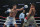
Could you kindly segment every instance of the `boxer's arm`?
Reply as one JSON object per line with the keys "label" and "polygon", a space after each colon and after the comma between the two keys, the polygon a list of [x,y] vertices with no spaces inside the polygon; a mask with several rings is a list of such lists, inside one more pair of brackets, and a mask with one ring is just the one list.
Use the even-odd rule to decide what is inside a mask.
{"label": "boxer's arm", "polygon": [[28,5],[23,5],[25,6],[19,9],[16,10],[19,11],[20,11],[26,8],[28,8]]}
{"label": "boxer's arm", "polygon": [[28,20],[31,14],[32,10],[31,8],[29,11],[29,14],[27,16],[28,19],[26,20]]}
{"label": "boxer's arm", "polygon": [[30,16],[30,15],[32,11],[32,9],[30,9],[29,12],[28,16]]}
{"label": "boxer's arm", "polygon": [[19,8],[21,9],[15,9],[18,11],[24,10],[24,8]]}
{"label": "boxer's arm", "polygon": [[25,23],[24,22],[22,27],[24,27]]}
{"label": "boxer's arm", "polygon": [[32,15],[35,15],[36,10],[34,8],[33,10],[34,14]]}

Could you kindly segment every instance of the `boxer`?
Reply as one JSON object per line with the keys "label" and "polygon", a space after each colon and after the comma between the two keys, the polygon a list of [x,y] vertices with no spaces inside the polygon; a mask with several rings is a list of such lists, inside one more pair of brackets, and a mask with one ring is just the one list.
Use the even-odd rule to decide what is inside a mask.
{"label": "boxer", "polygon": [[30,24],[32,27],[38,27],[38,25],[37,25],[34,17],[35,13],[36,12],[34,3],[32,3],[30,8],[29,13],[27,17],[28,18],[27,21],[27,27],[29,27]]}
{"label": "boxer", "polygon": [[36,12],[34,3],[32,3],[28,14],[27,17],[27,23],[24,23],[24,26],[22,27],[26,26],[24,27],[29,27],[30,24],[31,26],[32,27],[38,27],[38,26],[35,21],[34,14],[35,16],[35,10]]}
{"label": "boxer", "polygon": [[[24,10],[25,8],[26,7],[28,6],[24,6],[23,8],[17,9],[16,10],[17,6],[17,5],[14,4],[12,7],[13,8],[5,12],[9,12],[9,18],[8,16],[6,21],[7,22],[5,22],[3,27],[5,27],[5,25],[9,25],[12,23],[15,27],[19,27],[16,25],[15,17],[18,11]],[[10,26],[6,26],[8,27]]]}

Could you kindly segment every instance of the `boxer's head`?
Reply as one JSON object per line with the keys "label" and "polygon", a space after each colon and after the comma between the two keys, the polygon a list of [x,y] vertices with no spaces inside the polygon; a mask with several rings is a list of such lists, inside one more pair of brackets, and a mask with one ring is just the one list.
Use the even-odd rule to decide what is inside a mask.
{"label": "boxer's head", "polygon": [[35,8],[35,4],[33,2],[31,5],[31,8]]}
{"label": "boxer's head", "polygon": [[13,5],[13,8],[16,9],[17,7],[17,5]]}
{"label": "boxer's head", "polygon": [[13,6],[12,4],[12,9],[16,9],[17,7],[17,5],[15,3]]}

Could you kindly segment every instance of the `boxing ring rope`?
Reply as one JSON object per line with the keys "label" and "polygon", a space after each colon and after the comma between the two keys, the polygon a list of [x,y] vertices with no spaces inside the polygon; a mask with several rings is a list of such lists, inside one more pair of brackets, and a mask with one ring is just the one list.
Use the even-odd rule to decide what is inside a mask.
{"label": "boxing ring rope", "polygon": [[[7,20],[0,19],[0,21],[5,21]],[[1,18],[5,18],[7,17],[0,16]],[[4,24],[4,22],[0,22],[0,24]],[[40,18],[40,17],[33,17],[36,18]],[[36,21],[40,21],[40,20],[34,20]],[[20,23],[15,23],[18,24],[22,24]],[[17,20],[15,21],[19,21],[21,20]],[[15,18],[18,19],[20,18]],[[40,24],[40,23],[36,23],[39,24]]]}
{"label": "boxing ring rope", "polygon": [[[36,21],[40,21],[40,20],[34,20]],[[0,20],[3,21],[7,21],[5,20]],[[19,21],[21,20],[17,20],[15,21]],[[22,23],[18,23],[16,24],[20,24]],[[0,23],[4,23],[2,22],[0,22]],[[36,23],[39,24],[40,24],[40,23]]]}
{"label": "boxing ring rope", "polygon": [[[0,16],[0,17],[5,18],[7,17]],[[36,18],[40,18],[40,17],[33,17]],[[16,19],[18,19],[17,17]]]}

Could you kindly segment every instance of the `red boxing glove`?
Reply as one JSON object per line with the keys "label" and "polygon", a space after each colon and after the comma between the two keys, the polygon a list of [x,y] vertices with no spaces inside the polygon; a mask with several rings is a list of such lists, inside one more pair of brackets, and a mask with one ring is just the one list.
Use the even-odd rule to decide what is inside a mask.
{"label": "red boxing glove", "polygon": [[27,19],[27,17],[24,18]]}

